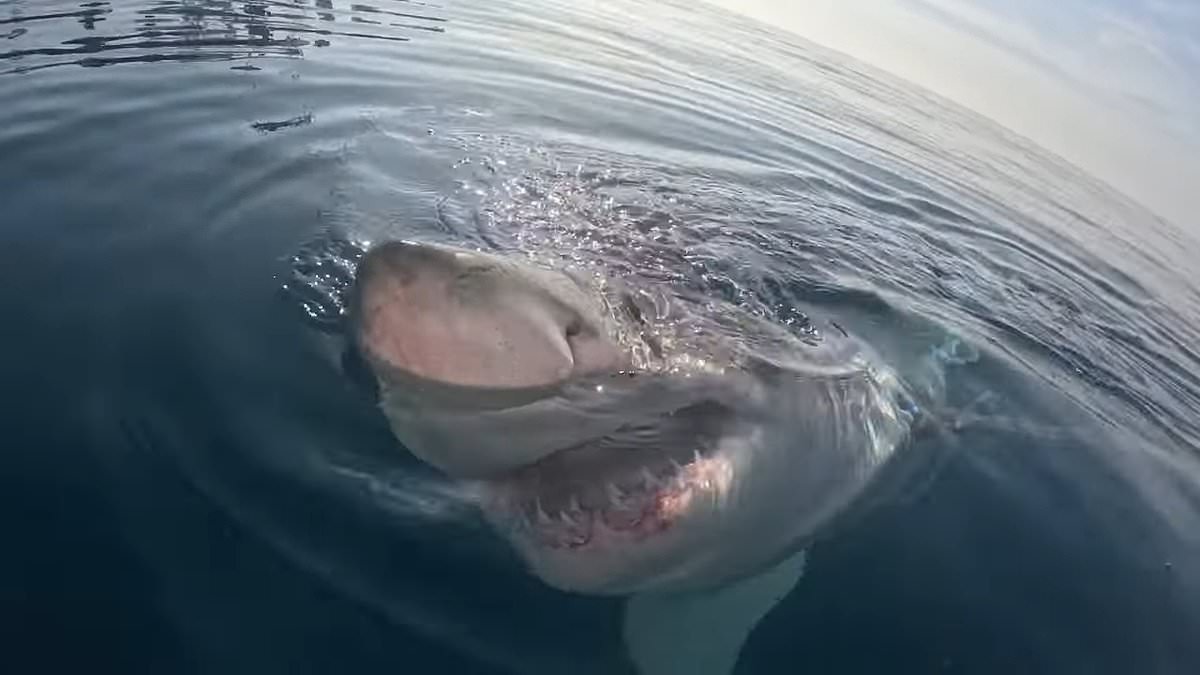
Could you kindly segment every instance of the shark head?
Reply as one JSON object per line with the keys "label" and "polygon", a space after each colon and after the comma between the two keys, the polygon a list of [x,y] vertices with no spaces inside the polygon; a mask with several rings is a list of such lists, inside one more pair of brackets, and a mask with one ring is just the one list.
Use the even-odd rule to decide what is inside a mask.
{"label": "shark head", "polygon": [[690,318],[707,306],[681,304],[673,331],[655,333],[638,307],[638,290],[495,254],[410,242],[390,242],[371,249],[359,265],[353,308],[353,340],[379,385],[381,408],[400,442],[417,457],[473,489],[486,518],[506,537],[538,576],[556,587],[590,594],[717,585],[757,571],[793,553],[860,494],[908,432],[910,420],[897,401],[898,385],[851,336],[835,330],[817,342],[793,340],[749,317],[713,322]]}

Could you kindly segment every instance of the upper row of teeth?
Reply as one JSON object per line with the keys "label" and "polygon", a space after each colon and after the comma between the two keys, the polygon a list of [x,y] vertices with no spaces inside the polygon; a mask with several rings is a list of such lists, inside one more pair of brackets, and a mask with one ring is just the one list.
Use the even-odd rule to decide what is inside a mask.
{"label": "upper row of teeth", "polygon": [[[560,511],[557,518],[550,516],[542,506],[540,499],[535,499],[535,508],[534,519],[539,526],[550,526],[563,522],[570,524],[579,524],[579,520],[587,510],[582,505],[578,497],[573,494],[568,501],[566,508]],[[656,491],[668,486],[678,480],[679,472],[683,472],[684,466],[672,459],[669,461],[676,473],[670,478],[665,479],[654,475],[649,469],[642,467],[637,474],[650,491]],[[610,482],[605,485],[606,496],[612,505],[623,506],[629,501],[631,493]],[[701,453],[697,450],[693,452],[692,462],[699,462],[702,458]]]}

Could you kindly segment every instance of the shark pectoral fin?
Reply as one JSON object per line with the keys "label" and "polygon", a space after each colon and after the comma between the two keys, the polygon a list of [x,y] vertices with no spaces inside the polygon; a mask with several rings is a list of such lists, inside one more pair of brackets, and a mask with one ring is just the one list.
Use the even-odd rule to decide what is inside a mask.
{"label": "shark pectoral fin", "polygon": [[624,606],[623,635],[626,647],[640,675],[728,675],[735,667],[743,645],[758,622],[791,591],[803,574],[807,553],[801,551],[765,572],[713,591],[675,594],[645,594],[631,597]]}

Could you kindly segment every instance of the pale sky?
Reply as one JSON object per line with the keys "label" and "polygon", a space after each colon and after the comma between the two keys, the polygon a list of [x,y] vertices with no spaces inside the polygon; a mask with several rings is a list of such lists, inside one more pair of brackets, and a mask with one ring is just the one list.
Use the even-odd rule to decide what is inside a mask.
{"label": "pale sky", "polygon": [[1061,156],[1195,234],[1200,234],[1200,115],[1200,0],[709,0],[717,4],[792,31],[812,41],[847,54],[927,88],[991,118]]}

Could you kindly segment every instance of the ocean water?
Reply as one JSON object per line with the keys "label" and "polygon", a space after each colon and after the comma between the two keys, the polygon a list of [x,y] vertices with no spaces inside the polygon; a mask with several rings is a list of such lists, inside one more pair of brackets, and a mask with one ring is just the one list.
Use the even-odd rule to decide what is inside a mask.
{"label": "ocean water", "polygon": [[979,355],[945,372],[941,432],[913,438],[912,448],[938,458],[909,472],[904,488],[812,544],[805,576],[751,633],[735,673],[1197,673],[1200,656],[1200,239],[1024,139],[915,85],[791,35],[694,2],[430,2],[131,0],[84,2],[0,0],[0,376],[5,385],[0,450],[0,672],[420,673],[634,673],[620,638],[621,599],[567,595],[539,583],[438,474],[406,456],[343,361],[341,318],[354,264],[367,242],[406,237],[539,255],[693,288],[802,331],[811,316],[831,317],[861,333],[884,358],[897,364],[951,333]]}

